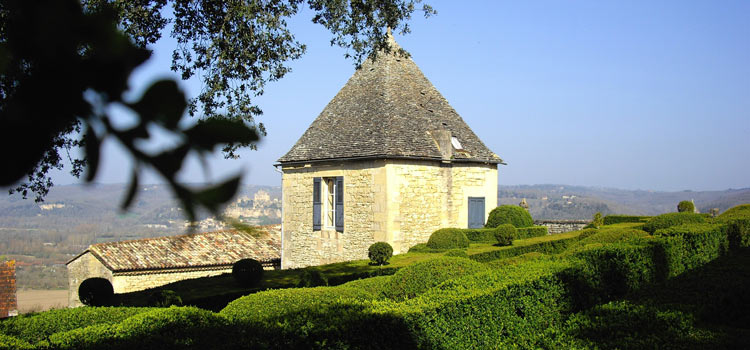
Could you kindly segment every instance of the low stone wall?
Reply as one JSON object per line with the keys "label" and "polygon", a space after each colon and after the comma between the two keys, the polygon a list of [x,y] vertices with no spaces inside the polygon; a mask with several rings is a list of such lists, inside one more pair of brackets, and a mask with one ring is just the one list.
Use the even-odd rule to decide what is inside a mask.
{"label": "low stone wall", "polygon": [[540,226],[547,226],[549,234],[555,234],[569,232],[581,229],[592,222],[589,220],[536,220],[533,224]]}

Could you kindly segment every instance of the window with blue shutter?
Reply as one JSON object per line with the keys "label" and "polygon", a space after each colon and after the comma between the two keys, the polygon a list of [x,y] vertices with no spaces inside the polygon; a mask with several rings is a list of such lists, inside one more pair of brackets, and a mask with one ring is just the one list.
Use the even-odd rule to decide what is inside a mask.
{"label": "window with blue shutter", "polygon": [[335,182],[335,225],[336,231],[343,232],[344,226],[344,188],[343,177],[336,177]]}
{"label": "window with blue shutter", "polygon": [[313,230],[321,230],[322,224],[321,215],[322,211],[321,188],[321,178],[316,176],[313,180]]}
{"label": "window with blue shutter", "polygon": [[485,197],[468,197],[468,228],[480,228],[484,227],[485,221]]}

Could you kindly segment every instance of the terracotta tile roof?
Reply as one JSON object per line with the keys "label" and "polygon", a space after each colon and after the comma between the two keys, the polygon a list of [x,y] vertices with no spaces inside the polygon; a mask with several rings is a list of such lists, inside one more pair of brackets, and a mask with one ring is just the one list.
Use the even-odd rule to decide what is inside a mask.
{"label": "terracotta tile roof", "polygon": [[102,243],[91,245],[88,250],[113,272],[149,270],[185,268],[230,265],[243,258],[252,258],[262,262],[280,258],[280,225],[260,226],[259,235],[251,234],[236,230],[227,230],[212,232],[115,242]]}
{"label": "terracotta tile roof", "polygon": [[447,130],[459,141],[462,148],[461,152],[453,152],[454,160],[489,163],[503,163],[502,159],[488,149],[426,77],[412,60],[401,56],[397,53],[400,47],[390,36],[391,53],[380,52],[374,61],[367,59],[320,114],[292,148],[278,160],[281,164],[298,162],[332,160],[346,158],[402,158],[441,159],[441,152],[431,132],[438,129]]}

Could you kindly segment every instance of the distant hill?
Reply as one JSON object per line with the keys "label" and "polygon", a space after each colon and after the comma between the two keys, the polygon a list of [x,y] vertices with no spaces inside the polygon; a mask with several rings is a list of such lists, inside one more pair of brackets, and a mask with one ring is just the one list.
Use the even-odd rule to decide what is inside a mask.
{"label": "distant hill", "polygon": [[499,186],[498,195],[499,204],[517,204],[526,197],[530,212],[535,219],[590,219],[597,211],[605,215],[610,214],[657,215],[663,213],[676,211],[677,202],[684,200],[694,200],[697,208],[702,212],[707,212],[712,208],[719,208],[721,212],[739,204],[750,203],[750,188],[738,189],[731,189],[723,191],[685,191],[673,192],[613,189],[607,188],[545,184],[539,185]]}

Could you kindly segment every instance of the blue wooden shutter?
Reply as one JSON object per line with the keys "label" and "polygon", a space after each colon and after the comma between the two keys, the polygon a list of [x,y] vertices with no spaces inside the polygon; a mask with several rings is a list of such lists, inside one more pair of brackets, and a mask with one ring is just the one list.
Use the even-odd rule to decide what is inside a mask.
{"label": "blue wooden shutter", "polygon": [[344,184],[343,177],[336,177],[335,210],[335,226],[337,231],[343,232],[344,228]]}
{"label": "blue wooden shutter", "polygon": [[321,196],[321,178],[316,176],[313,180],[313,230],[321,230],[321,209],[322,205]]}
{"label": "blue wooden shutter", "polygon": [[468,208],[468,228],[482,228],[486,222],[484,222],[485,216],[485,206],[484,197],[469,197]]}

